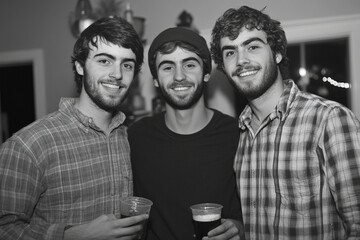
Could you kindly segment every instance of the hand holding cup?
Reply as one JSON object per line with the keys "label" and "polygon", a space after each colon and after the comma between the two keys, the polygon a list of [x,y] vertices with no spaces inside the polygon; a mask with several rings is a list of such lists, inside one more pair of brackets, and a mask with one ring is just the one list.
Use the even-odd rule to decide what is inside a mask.
{"label": "hand holding cup", "polygon": [[[151,209],[151,207],[153,204],[151,200],[145,198],[132,196],[130,196],[120,200],[120,206],[121,218],[125,218],[133,216],[137,216],[143,214],[149,214]],[[138,238],[136,239],[141,239],[145,236],[144,232],[146,231],[147,221],[149,220],[147,220],[141,224],[143,224],[143,230],[142,232],[138,234]]]}
{"label": "hand holding cup", "polygon": [[221,211],[223,207],[222,205],[213,203],[202,203],[200,204],[192,205],[190,208],[192,212],[192,215],[194,224],[196,240],[201,240],[203,237],[208,235],[208,232],[215,228],[221,224]]}

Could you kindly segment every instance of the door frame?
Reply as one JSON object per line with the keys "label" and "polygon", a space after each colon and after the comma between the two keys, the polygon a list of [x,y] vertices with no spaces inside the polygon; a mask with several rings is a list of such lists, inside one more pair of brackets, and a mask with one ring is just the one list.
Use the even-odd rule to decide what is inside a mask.
{"label": "door frame", "polygon": [[46,98],[45,77],[44,58],[44,54],[42,49],[31,49],[29,50],[19,50],[4,52],[0,52],[0,66],[13,65],[25,63],[31,63],[33,67],[34,94],[35,112],[35,118],[38,119],[46,115]]}

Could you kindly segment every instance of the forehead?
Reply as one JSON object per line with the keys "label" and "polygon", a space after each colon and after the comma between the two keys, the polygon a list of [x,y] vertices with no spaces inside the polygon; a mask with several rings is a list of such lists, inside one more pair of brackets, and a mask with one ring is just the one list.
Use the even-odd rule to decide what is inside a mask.
{"label": "forehead", "polygon": [[255,28],[251,30],[248,30],[248,29],[244,27],[240,29],[239,35],[235,39],[231,40],[229,37],[225,37],[221,38],[220,42],[220,46],[221,48],[225,46],[231,46],[244,44],[247,40],[254,38],[258,38],[262,40],[262,41],[266,43],[267,41],[267,35],[264,31],[260,30],[258,30]]}
{"label": "forehead", "polygon": [[93,46],[90,42],[89,45],[89,57],[92,57],[99,54],[106,54],[121,58],[131,58],[135,59],[136,58],[135,54],[131,49],[122,47],[122,46],[117,45],[99,38],[97,38],[97,43],[96,41],[97,46]]}
{"label": "forehead", "polygon": [[197,59],[202,65],[202,59],[195,53],[191,51],[184,49],[180,47],[176,47],[176,48],[173,52],[169,53],[165,53],[165,54],[158,52],[156,56],[156,65],[157,65],[164,61],[179,62],[181,62],[190,58],[194,58]]}

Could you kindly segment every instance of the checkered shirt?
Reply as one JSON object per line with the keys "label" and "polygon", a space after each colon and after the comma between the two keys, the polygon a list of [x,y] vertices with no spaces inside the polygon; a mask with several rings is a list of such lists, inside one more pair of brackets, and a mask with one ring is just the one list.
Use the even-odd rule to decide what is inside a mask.
{"label": "checkered shirt", "polygon": [[286,80],[284,91],[275,109],[262,123],[258,130],[254,132],[250,125],[253,114],[248,105],[239,117],[239,126],[241,130],[238,150],[234,165],[237,176],[237,181],[242,207],[246,238],[255,240],[288,239],[324,240],[355,239],[360,239],[360,133],[359,122],[351,111],[337,103],[300,91],[292,80]]}
{"label": "checkered shirt", "polygon": [[61,99],[60,110],[39,120],[17,133],[6,142],[0,146],[0,239],[37,239],[63,239],[64,230],[66,226],[84,223],[92,220],[103,214],[114,214],[119,218],[119,199],[123,196],[132,195],[132,177],[126,129],[122,124],[125,118],[124,114],[120,113],[113,118],[111,125],[111,132],[108,136],[96,126],[91,118],[87,117],[74,108],[75,99]]}

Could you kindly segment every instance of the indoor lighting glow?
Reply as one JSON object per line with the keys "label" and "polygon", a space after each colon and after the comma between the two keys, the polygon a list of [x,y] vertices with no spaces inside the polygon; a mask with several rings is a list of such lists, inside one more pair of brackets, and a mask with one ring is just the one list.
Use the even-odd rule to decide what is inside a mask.
{"label": "indoor lighting glow", "polygon": [[96,20],[96,18],[93,13],[91,4],[89,0],[78,0],[77,4],[76,5],[75,12],[71,13],[70,18],[70,24],[71,30],[73,34],[76,38],[79,37],[80,33],[84,30]]}
{"label": "indoor lighting glow", "polygon": [[305,68],[301,67],[299,70],[299,74],[301,77],[305,77],[307,73],[307,70]]}

